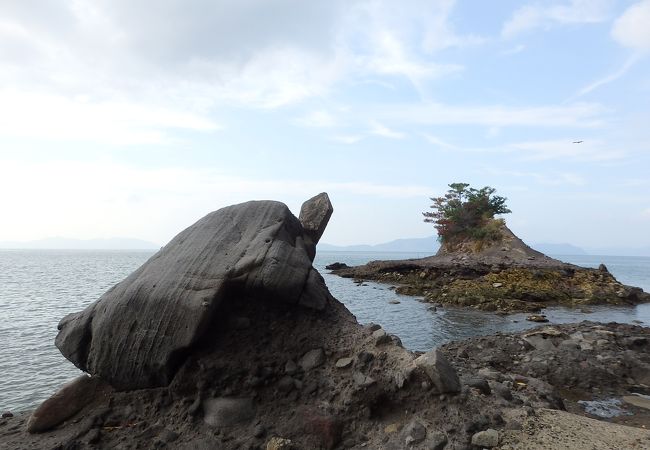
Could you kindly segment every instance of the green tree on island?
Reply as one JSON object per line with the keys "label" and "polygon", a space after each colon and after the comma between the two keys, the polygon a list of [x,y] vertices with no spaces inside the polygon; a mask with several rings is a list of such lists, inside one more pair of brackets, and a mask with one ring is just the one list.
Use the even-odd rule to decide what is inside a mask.
{"label": "green tree on island", "polygon": [[510,213],[505,203],[507,199],[501,196],[494,195],[495,189],[488,186],[478,189],[473,188],[467,183],[453,183],[449,185],[451,189],[442,197],[432,198],[431,212],[423,212],[425,222],[433,223],[438,233],[438,239],[445,247],[453,247],[459,243],[470,240],[480,244],[501,239],[501,229],[505,222],[501,219],[495,219],[494,215]]}

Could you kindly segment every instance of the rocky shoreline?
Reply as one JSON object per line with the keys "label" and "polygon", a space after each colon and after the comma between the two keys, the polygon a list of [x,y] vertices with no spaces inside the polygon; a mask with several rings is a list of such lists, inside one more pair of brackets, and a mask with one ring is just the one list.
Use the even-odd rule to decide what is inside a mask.
{"label": "rocky shoreline", "polygon": [[[436,363],[417,363],[423,354],[402,349],[397,338],[386,334],[379,326],[360,327],[342,307],[327,315],[290,311],[285,308],[261,308],[233,310],[235,319],[224,330],[224,350],[199,353],[168,387],[119,392],[107,387],[72,417],[44,433],[28,434],[29,414],[0,419],[0,448],[25,449],[56,448],[166,448],[194,449],[357,448],[402,449],[545,448],[520,444],[540,438],[562,443],[564,428],[585,420],[606,420],[618,436],[613,447],[590,438],[571,447],[569,439],[560,448],[647,448],[650,442],[650,329],[633,325],[588,323],[541,327],[521,333],[478,337],[441,346]],[[561,417],[551,436],[543,437],[545,420]],[[607,413],[619,409],[618,416],[602,418]],[[269,322],[274,325],[267,329],[261,325]],[[597,408],[601,403],[611,409]]]}
{"label": "rocky shoreline", "polygon": [[[278,202],[251,202],[218,210],[181,233],[149,261],[83,311],[63,318],[55,344],[67,358],[88,373],[72,381],[31,413],[4,416],[0,421],[0,449],[133,449],[166,448],[194,450],[209,449],[415,449],[454,450],[484,448],[543,448],[548,442],[568,444],[548,448],[647,448],[650,442],[645,394],[650,394],[650,329],[631,325],[586,323],[539,328],[516,334],[489,336],[451,343],[424,353],[403,349],[400,339],[374,324],[361,326],[341,302],[332,297],[312,264],[316,244],[333,210],[325,193],[304,203],[299,220]],[[609,419],[614,430],[601,440],[586,435],[581,446],[570,445],[576,434],[566,426],[593,427],[580,401],[590,402],[619,399],[626,414]],[[549,423],[556,428],[552,436],[545,436]]]}

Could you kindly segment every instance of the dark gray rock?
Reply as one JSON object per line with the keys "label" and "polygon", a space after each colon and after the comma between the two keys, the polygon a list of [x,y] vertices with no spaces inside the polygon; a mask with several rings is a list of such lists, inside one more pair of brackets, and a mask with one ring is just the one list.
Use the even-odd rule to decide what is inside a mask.
{"label": "dark gray rock", "polygon": [[167,245],[124,280],[109,290],[96,302],[80,312],[66,316],[60,323],[56,344],[63,355],[81,369],[105,380],[118,389],[127,390],[167,385],[191,348],[215,322],[221,304],[228,301],[237,292],[237,299],[252,298],[261,301],[280,301],[320,310],[324,309],[332,298],[321,276],[312,266],[315,245],[331,213],[331,205],[322,194],[303,205],[305,230],[299,221],[284,204],[272,201],[255,201],[227,207],[209,214],[179,234]]}
{"label": "dark gray rock", "polygon": [[249,398],[235,398],[221,397],[208,399],[203,403],[204,415],[204,422],[216,428],[229,427],[248,422],[254,418],[255,410],[252,400]]}
{"label": "dark gray rock", "polygon": [[90,377],[86,375],[81,375],[67,384],[51,397],[43,402],[32,414],[27,425],[27,431],[30,433],[38,433],[46,431],[56,426],[74,415],[95,399],[97,394],[103,389],[108,388],[102,381],[95,377]]}
{"label": "dark gray rock", "polygon": [[300,365],[304,371],[308,371],[321,365],[325,362],[326,357],[324,352],[322,348],[313,349],[304,354],[299,362],[299,366]]}
{"label": "dark gray rock", "polygon": [[479,390],[482,394],[487,395],[491,395],[491,389],[488,382],[484,378],[476,377],[472,377],[465,380],[465,383],[469,386]]}
{"label": "dark gray rock", "polygon": [[493,429],[489,429],[484,431],[479,432],[473,435],[471,441],[473,445],[484,448],[492,448],[498,446],[499,440],[499,432]]}
{"label": "dark gray rock", "polygon": [[417,367],[421,368],[425,372],[432,382],[436,393],[455,393],[460,392],[461,386],[459,378],[456,371],[444,357],[439,350],[435,349],[420,356],[414,361]]}
{"label": "dark gray rock", "polygon": [[322,235],[333,212],[333,208],[328,196],[326,193],[321,193],[303,203],[300,213],[299,219],[310,245],[310,255],[312,262],[315,255],[315,247]]}
{"label": "dark gray rock", "polygon": [[426,442],[424,447],[429,450],[443,450],[448,442],[448,439],[445,433],[438,431],[434,431],[430,433],[430,434]]}
{"label": "dark gray rock", "polygon": [[413,419],[412,421],[407,424],[401,432],[402,442],[408,446],[422,442],[426,437],[427,431],[424,425],[417,419]]}

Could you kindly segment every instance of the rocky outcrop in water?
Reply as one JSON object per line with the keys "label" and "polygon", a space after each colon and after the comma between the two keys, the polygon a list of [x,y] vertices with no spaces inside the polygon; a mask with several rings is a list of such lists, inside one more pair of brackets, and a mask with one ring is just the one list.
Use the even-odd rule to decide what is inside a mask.
{"label": "rocky outcrop in water", "polygon": [[475,308],[490,311],[513,312],[536,312],[547,306],[558,305],[576,306],[601,304],[618,305],[632,305],[650,301],[650,294],[644,293],[641,288],[623,285],[603,266],[597,269],[585,268],[561,262],[534,250],[518,238],[504,225],[501,231],[502,239],[495,242],[484,243],[469,240],[455,244],[453,248],[442,246],[436,256],[420,259],[373,261],[361,266],[332,268],[334,274],[359,280],[374,280],[398,285],[397,293],[422,296],[430,302]]}
{"label": "rocky outcrop in water", "polygon": [[100,377],[119,389],[132,389],[166,385],[191,351],[207,333],[213,331],[224,302],[257,300],[284,302],[323,311],[332,299],[319,273],[311,266],[316,246],[333,210],[326,194],[321,194],[302,205],[303,226],[282,202],[258,201],[227,207],[211,213],[183,231],[135,272],[107,292],[96,302],[81,312],[66,316],[60,323],[56,344],[65,357],[82,370]]}

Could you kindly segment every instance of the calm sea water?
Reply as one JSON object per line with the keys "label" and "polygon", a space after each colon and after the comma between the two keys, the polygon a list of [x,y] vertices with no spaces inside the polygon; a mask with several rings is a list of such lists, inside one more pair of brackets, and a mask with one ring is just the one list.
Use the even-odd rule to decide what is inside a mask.
{"label": "calm sea water", "polygon": [[[0,250],[0,377],[0,411],[10,410],[14,412],[32,408],[80,372],[62,357],[54,345],[58,321],[67,314],[81,310],[147,260],[153,252],[101,251],[84,251]],[[430,311],[427,304],[414,297],[400,296],[386,285],[368,282],[366,286],[358,286],[350,280],[328,274],[323,266],[336,261],[357,265],[376,259],[398,259],[427,256],[425,254],[403,253],[319,252],[314,265],[323,275],[332,293],[350,309],[361,323],[379,322],[386,330],[399,336],[406,347],[415,350],[427,350],[451,340],[499,331],[515,331],[534,326],[521,315],[502,316],[455,308],[440,308],[436,311]],[[602,261],[621,282],[650,290],[650,258],[593,256],[566,256],[559,259],[585,266],[597,267]],[[589,314],[563,308],[551,308],[545,311],[552,322],[563,323],[587,320],[633,322],[650,326],[650,304],[630,308],[594,307]],[[401,303],[392,304],[395,299]]]}

